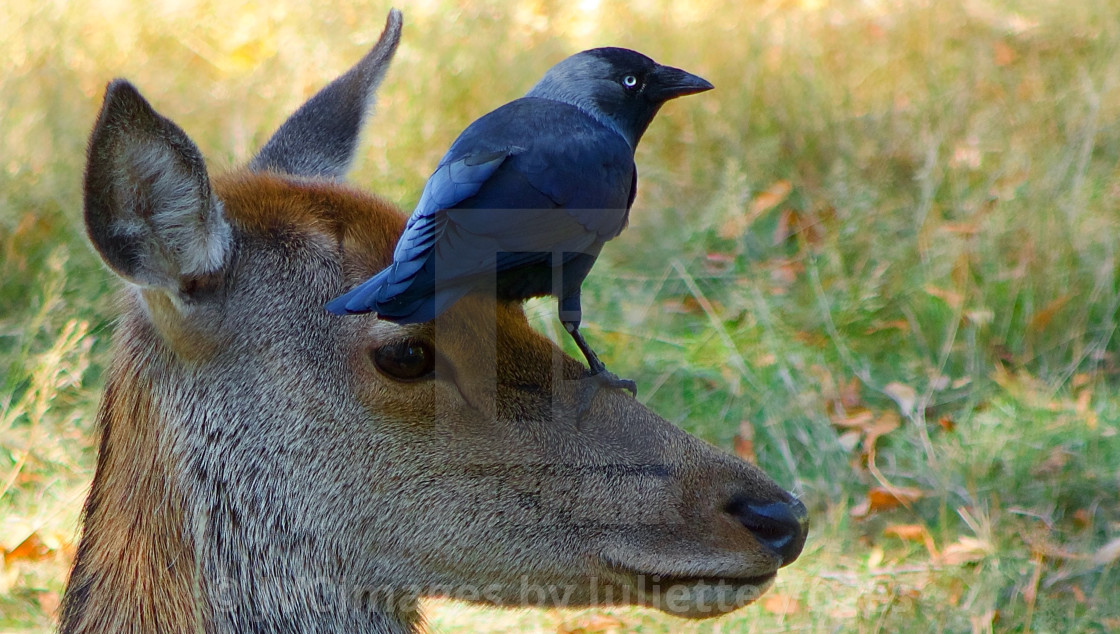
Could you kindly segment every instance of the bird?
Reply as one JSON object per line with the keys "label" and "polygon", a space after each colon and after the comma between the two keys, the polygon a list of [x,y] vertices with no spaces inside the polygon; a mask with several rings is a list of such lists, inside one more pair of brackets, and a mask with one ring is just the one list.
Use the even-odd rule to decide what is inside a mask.
{"label": "bird", "polygon": [[683,70],[661,64],[634,50],[604,46],[576,53],[552,66],[526,94],[476,119],[457,137],[430,176],[394,250],[391,265],[327,304],[326,309],[338,315],[375,312],[380,319],[404,324],[431,321],[471,290],[491,289],[499,300],[520,300],[549,295],[557,297],[559,319],[588,362],[589,373],[610,387],[625,389],[636,395],[636,383],[611,374],[579,331],[582,318],[581,287],[605,243],[625,229],[637,189],[636,146],[663,104],[672,99],[713,89],[711,82]]}

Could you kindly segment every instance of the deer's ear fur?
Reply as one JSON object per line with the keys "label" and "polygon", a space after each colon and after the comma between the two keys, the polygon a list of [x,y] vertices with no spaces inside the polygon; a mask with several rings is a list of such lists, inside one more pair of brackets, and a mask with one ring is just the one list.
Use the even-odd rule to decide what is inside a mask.
{"label": "deer's ear fur", "polygon": [[116,80],[108,86],[101,111],[91,136],[85,181],[85,222],[90,239],[107,265],[123,279],[140,286],[177,292],[185,280],[218,272],[227,263],[231,249],[231,230],[223,215],[221,204],[213,194],[203,158],[196,146],[176,124],[158,114],[128,81]]}
{"label": "deer's ear fur", "polygon": [[351,69],[322,89],[302,106],[281,126],[249,164],[251,171],[272,171],[302,177],[341,180],[349,169],[355,155],[363,123],[373,109],[377,89],[384,78],[401,38],[402,14],[394,9],[389,13],[384,30],[377,44]]}

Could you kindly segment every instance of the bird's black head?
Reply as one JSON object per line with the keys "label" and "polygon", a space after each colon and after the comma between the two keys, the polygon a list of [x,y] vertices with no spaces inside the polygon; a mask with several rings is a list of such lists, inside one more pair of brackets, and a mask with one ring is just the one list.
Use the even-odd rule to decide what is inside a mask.
{"label": "bird's black head", "polygon": [[658,64],[648,57],[632,50],[612,47],[606,47],[584,51],[567,58],[550,69],[526,96],[557,100],[579,107],[618,130],[634,148],[663,103],[671,99],[712,89],[712,84],[697,76],[676,68]]}

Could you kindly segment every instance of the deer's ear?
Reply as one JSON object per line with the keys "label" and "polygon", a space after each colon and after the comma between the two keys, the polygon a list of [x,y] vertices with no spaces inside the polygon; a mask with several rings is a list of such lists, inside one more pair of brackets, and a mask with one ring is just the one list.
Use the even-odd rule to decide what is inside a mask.
{"label": "deer's ear", "polygon": [[90,139],[84,189],[85,221],[90,239],[108,266],[124,279],[144,287],[160,287],[176,293],[185,280],[213,273],[226,265],[231,249],[231,230],[223,216],[221,203],[213,195],[203,159],[197,147],[177,125],[156,113],[131,84],[118,79],[108,86],[104,102]]}
{"label": "deer's ear", "polygon": [[385,27],[377,43],[354,67],[322,89],[297,110],[276,132],[248,165],[252,171],[273,171],[299,176],[342,180],[348,170],[355,154],[363,123],[373,108],[377,89],[386,73],[400,41],[402,18],[399,10],[391,9]]}

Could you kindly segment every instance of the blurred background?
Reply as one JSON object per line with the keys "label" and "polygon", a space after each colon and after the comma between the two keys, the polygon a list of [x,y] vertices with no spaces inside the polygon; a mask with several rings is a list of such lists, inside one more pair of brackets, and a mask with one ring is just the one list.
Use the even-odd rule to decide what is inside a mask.
{"label": "blurred background", "polygon": [[[680,426],[761,466],[804,499],[814,518],[807,550],[758,604],[714,621],[686,622],[638,609],[500,612],[435,600],[428,606],[432,631],[658,632],[679,631],[1115,631],[1120,629],[1120,349],[1116,336],[1120,289],[1120,4],[1106,0],[820,0],[464,1],[402,1],[406,29],[350,180],[411,209],[431,169],[460,130],[476,117],[524,93],[549,66],[579,49],[623,45],[710,79],[717,90],[667,104],[647,133],[637,154],[641,182],[629,229],[607,247],[584,288],[585,332],[612,371],[638,381],[640,399]],[[48,0],[0,3],[0,501],[0,631],[49,631],[76,542],[77,520],[96,460],[94,418],[113,325],[115,282],[82,234],[80,190],[86,140],[108,80],[125,76],[196,141],[215,171],[243,163],[293,109],[360,57],[380,33],[389,5],[382,2]],[[550,301],[527,305],[534,324],[565,346]]]}

